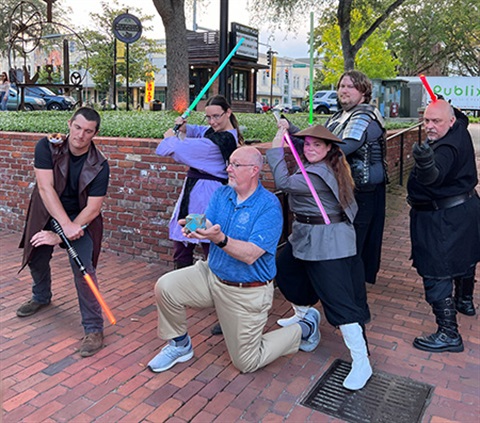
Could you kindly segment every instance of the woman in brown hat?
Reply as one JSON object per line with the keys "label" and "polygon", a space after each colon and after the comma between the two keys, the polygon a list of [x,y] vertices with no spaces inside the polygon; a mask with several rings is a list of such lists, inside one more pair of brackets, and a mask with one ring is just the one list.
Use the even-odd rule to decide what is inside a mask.
{"label": "woman in brown hat", "polygon": [[[350,350],[353,362],[351,371],[343,383],[348,390],[362,389],[372,374],[364,331],[364,325],[370,318],[366,297],[362,262],[356,253],[355,232],[353,221],[358,208],[354,198],[354,185],[349,166],[339,146],[343,142],[323,126],[318,125],[296,133],[295,136],[304,140],[305,169],[332,223],[326,224],[300,170],[290,174],[284,159],[283,138],[289,127],[288,121],[282,118],[278,123],[278,131],[267,156],[277,188],[289,194],[289,205],[295,219],[292,226],[292,232],[286,245],[278,257],[276,282],[285,297],[297,308],[302,307],[307,310],[320,299],[328,322],[341,330],[345,343]],[[287,323],[296,323],[294,318]]]}

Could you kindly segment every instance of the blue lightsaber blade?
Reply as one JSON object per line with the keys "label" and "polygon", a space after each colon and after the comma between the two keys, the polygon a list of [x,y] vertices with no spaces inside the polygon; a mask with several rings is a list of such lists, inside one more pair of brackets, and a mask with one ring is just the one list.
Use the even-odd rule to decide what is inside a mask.
{"label": "blue lightsaber blade", "polygon": [[[237,44],[232,50],[219,67],[192,103],[182,115],[181,118],[186,119],[194,109],[198,103],[225,67],[235,54],[241,45],[246,39],[242,37]],[[176,133],[181,125],[176,124],[173,129]]]}

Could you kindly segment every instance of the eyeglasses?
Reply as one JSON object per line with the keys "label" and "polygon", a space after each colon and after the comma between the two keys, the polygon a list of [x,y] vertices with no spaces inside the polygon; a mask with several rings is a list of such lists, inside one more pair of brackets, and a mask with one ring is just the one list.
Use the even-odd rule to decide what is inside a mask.
{"label": "eyeglasses", "polygon": [[205,120],[210,121],[210,120],[217,121],[221,119],[225,114],[227,112],[223,112],[223,113],[219,115],[217,114],[209,116],[210,115],[205,115],[204,118]]}
{"label": "eyeglasses", "polygon": [[236,170],[241,167],[253,166],[257,166],[254,164],[244,164],[229,162],[227,162],[227,167],[232,166],[232,168]]}

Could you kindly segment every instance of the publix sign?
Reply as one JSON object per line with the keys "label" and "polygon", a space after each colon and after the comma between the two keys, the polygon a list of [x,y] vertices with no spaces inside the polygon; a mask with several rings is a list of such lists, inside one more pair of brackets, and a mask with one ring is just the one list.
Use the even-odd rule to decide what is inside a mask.
{"label": "publix sign", "polygon": [[443,96],[446,100],[450,101],[452,105],[465,110],[480,110],[480,77],[435,77],[429,76],[427,79],[432,89],[435,94]]}

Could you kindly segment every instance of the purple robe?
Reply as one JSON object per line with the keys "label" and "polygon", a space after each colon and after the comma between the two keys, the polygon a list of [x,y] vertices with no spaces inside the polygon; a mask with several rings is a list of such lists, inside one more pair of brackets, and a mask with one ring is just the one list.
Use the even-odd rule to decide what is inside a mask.
{"label": "purple robe", "polygon": [[[183,164],[222,179],[227,179],[226,164],[218,146],[213,143],[210,139],[203,137],[209,126],[187,125],[186,137],[182,140],[176,136],[165,138],[159,145],[156,150],[156,154],[167,157],[171,157],[175,162]],[[191,191],[189,205],[188,213],[205,213],[207,206],[214,191],[222,185],[219,181],[203,179],[199,179]],[[210,242],[207,240],[201,240],[187,238],[182,235],[182,228],[177,222],[181,202],[183,197],[185,186],[184,182],[183,188],[174,210],[169,226],[169,239],[176,241],[193,243],[204,242]],[[238,144],[237,129],[233,129],[228,131],[233,135]]]}

